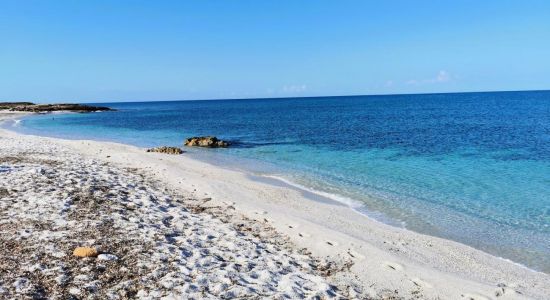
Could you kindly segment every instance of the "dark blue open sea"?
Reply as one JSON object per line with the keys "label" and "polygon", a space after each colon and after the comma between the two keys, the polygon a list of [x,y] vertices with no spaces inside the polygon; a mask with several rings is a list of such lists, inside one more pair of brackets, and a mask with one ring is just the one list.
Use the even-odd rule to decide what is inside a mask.
{"label": "dark blue open sea", "polygon": [[67,138],[84,138],[122,142],[140,146],[181,145],[184,138],[197,135],[214,135],[237,143],[234,148],[216,150],[196,149],[187,154],[231,167],[244,168],[263,175],[279,177],[303,187],[328,194],[379,220],[420,232],[461,242],[495,255],[506,258],[544,272],[550,272],[550,92],[545,91],[525,92],[473,93],[303,98],[119,103],[105,104],[119,111],[87,114],[55,114],[27,117],[17,124],[4,125],[21,132]]}

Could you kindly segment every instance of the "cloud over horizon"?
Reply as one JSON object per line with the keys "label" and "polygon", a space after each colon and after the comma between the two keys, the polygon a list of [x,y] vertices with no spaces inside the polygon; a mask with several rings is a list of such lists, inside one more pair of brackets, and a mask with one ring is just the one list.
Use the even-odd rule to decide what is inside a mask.
{"label": "cloud over horizon", "polygon": [[436,76],[432,78],[417,80],[419,79],[413,79],[406,81],[407,86],[408,85],[415,85],[428,84],[443,83],[447,82],[452,81],[455,77],[451,75],[448,71],[444,70],[440,70]]}

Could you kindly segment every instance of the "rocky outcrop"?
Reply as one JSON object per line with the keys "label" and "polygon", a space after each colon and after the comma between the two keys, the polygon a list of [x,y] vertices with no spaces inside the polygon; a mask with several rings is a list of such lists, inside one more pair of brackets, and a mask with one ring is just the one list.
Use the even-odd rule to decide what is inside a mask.
{"label": "rocky outcrop", "polygon": [[187,146],[203,147],[212,148],[224,148],[229,146],[230,144],[226,141],[220,140],[216,137],[212,136],[205,136],[201,137],[192,137],[185,140],[184,144]]}
{"label": "rocky outcrop", "polygon": [[0,102],[0,110],[10,110],[14,108],[14,107],[21,106],[31,105],[35,105],[34,103],[28,102]]}
{"label": "rocky outcrop", "polygon": [[81,104],[35,104],[28,102],[5,102],[0,104],[0,110],[5,110],[27,112],[33,112],[40,113],[58,111],[85,112],[106,111],[114,110],[108,107],[96,106],[85,105]]}
{"label": "rocky outcrop", "polygon": [[181,149],[177,147],[173,147],[163,146],[162,147],[152,148],[148,149],[147,152],[155,152],[169,154],[178,155],[183,153],[184,151]]}

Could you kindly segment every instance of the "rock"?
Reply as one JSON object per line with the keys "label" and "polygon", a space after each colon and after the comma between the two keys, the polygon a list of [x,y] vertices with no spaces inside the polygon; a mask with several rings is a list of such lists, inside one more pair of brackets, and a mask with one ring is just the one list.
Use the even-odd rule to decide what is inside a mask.
{"label": "rock", "polygon": [[79,104],[72,104],[68,103],[64,104],[36,104],[28,102],[7,102],[1,103],[0,101],[0,109],[8,109],[13,111],[35,112],[40,113],[58,111],[86,112],[107,111],[114,110],[107,107],[98,106],[94,106]]}
{"label": "rock", "polygon": [[164,146],[160,147],[147,149],[147,152],[156,152],[161,153],[178,155],[183,153],[184,151],[181,149],[177,147],[173,147]]}
{"label": "rock", "polygon": [[22,106],[26,106],[35,105],[34,103],[30,102],[0,102],[0,110],[9,110],[15,107]]}
{"label": "rock", "polygon": [[118,257],[112,254],[101,254],[96,258],[99,260],[109,261],[113,261],[118,260]]}
{"label": "rock", "polygon": [[59,285],[64,285],[69,282],[70,278],[70,277],[65,274],[61,274],[55,278],[56,283]]}
{"label": "rock", "polygon": [[6,197],[6,198],[10,196],[10,195],[9,191],[5,188],[1,187],[3,188],[0,188],[0,199]]}
{"label": "rock", "polygon": [[69,294],[77,296],[78,295],[80,295],[80,289],[76,288],[77,287],[73,287],[71,288],[70,288],[68,292],[69,292]]}
{"label": "rock", "polygon": [[83,274],[82,274],[75,276],[73,279],[73,281],[78,283],[82,283],[90,281],[90,276]]}
{"label": "rock", "polygon": [[73,251],[73,255],[79,257],[94,257],[98,255],[98,253],[96,249],[95,248],[87,247],[78,247]]}
{"label": "rock", "polygon": [[221,140],[220,141],[217,137],[211,136],[205,136],[201,137],[192,137],[185,140],[184,144],[187,146],[205,147],[212,148],[217,148],[219,147],[224,148],[229,146],[229,142]]}
{"label": "rock", "polygon": [[13,284],[14,287],[17,293],[25,293],[29,292],[32,288],[32,285],[29,279],[24,277],[18,277]]}

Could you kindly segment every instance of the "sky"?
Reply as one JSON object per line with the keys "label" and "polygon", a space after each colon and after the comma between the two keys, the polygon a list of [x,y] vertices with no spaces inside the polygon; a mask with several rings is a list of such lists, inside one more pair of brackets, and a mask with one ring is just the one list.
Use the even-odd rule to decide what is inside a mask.
{"label": "sky", "polygon": [[314,96],[550,89],[550,1],[470,1],[466,0],[448,1],[351,1],[297,0],[152,1],[122,0],[66,1],[0,0],[0,101],[69,102],[99,102]]}

